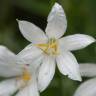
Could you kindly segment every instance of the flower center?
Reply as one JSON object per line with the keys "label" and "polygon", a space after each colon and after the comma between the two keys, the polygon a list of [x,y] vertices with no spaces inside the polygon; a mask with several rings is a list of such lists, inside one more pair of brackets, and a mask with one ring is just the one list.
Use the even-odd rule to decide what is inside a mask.
{"label": "flower center", "polygon": [[30,80],[31,78],[31,77],[30,73],[26,67],[25,66],[22,77],[23,82],[24,80],[25,82]]}
{"label": "flower center", "polygon": [[51,38],[47,44],[37,44],[36,46],[40,48],[42,50],[47,54],[50,55],[58,55],[59,54],[58,49],[58,44],[57,40],[52,38],[52,40]]}
{"label": "flower center", "polygon": [[32,78],[32,77],[27,67],[29,66],[25,65],[23,69],[23,71],[22,75],[18,78],[16,79],[19,80],[17,79],[21,80],[21,84],[20,89],[21,89],[27,86],[27,85]]}

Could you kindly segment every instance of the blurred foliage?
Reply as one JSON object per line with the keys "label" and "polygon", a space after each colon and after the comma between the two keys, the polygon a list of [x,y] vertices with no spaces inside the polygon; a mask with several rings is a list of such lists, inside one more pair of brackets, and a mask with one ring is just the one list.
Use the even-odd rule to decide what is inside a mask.
{"label": "blurred foliage", "polygon": [[[25,20],[32,22],[43,29],[44,30],[46,26],[47,22],[47,17],[52,6],[56,1],[62,5],[65,11],[67,18],[68,22],[68,26],[67,31],[65,35],[73,34],[78,33],[86,34],[96,37],[96,0],[55,0],[0,0],[0,44],[3,45],[7,46],[9,49],[16,53],[17,53],[23,49],[29,42],[26,40],[24,38],[21,34],[19,30],[18,25],[16,19]],[[72,95],[77,87],[80,83],[80,82],[73,81],[67,78],[67,77],[60,74],[57,69],[56,73],[52,82],[48,88],[42,94],[41,92],[41,96],[72,96]],[[86,48],[78,51],[73,52],[77,58],[78,62],[91,62],[96,63],[96,44],[92,44]]]}

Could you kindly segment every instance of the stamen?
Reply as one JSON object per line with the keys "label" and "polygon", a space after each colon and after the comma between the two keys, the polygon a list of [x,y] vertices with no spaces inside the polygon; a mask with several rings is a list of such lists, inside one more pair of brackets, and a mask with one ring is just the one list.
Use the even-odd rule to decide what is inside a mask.
{"label": "stamen", "polygon": [[22,79],[25,81],[29,81],[31,78],[31,76],[29,72],[25,67],[24,69],[24,73],[23,71]]}
{"label": "stamen", "polygon": [[37,44],[36,46],[43,50],[44,51],[47,49],[48,45],[49,44]]}
{"label": "stamen", "polygon": [[54,39],[50,39],[48,43],[46,44],[37,44],[36,46],[38,47],[42,50],[47,54],[52,55],[58,55],[59,54],[58,47],[58,42]]}
{"label": "stamen", "polygon": [[48,44],[37,44],[38,47],[44,47],[48,46]]}
{"label": "stamen", "polygon": [[16,87],[18,85],[18,81],[21,83],[19,84],[20,86],[19,90],[21,90],[26,87],[29,83],[29,82],[32,78],[32,77],[29,71],[28,72],[28,68],[29,64],[26,64],[23,69],[23,71],[22,75],[17,77],[16,80]]}

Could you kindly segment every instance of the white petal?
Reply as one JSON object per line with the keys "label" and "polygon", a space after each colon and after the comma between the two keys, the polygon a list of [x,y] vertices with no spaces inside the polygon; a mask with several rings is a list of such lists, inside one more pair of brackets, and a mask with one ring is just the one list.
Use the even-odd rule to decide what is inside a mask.
{"label": "white petal", "polygon": [[55,61],[53,57],[45,56],[45,59],[44,57],[43,62],[41,66],[40,66],[38,78],[38,85],[40,92],[44,91],[48,86],[53,78],[55,71]]}
{"label": "white petal", "polygon": [[32,67],[34,67],[39,66],[41,59],[42,61],[43,55],[42,51],[38,48],[31,44],[29,45],[18,54],[17,53],[18,61],[17,63],[20,64],[32,64],[30,65],[34,64],[32,65],[36,64],[38,64]]}
{"label": "white petal", "polygon": [[22,74],[22,68],[20,68],[19,66],[15,66],[11,65],[13,66],[7,65],[2,66],[4,65],[0,65],[0,76],[3,77],[9,77],[18,76]]}
{"label": "white petal", "polygon": [[[11,95],[20,88],[20,86],[19,81],[18,81],[15,79],[7,79],[9,80],[2,81],[0,84],[0,96],[3,96],[5,94],[10,95]],[[5,96],[6,96],[7,95],[5,95]]]}
{"label": "white petal", "polygon": [[45,43],[47,39],[47,38],[42,30],[35,25],[29,22],[25,21],[21,21],[17,20],[19,25],[20,30],[23,36],[29,41],[33,43]]}
{"label": "white petal", "polygon": [[13,76],[20,75],[21,69],[18,68],[20,67],[16,65],[16,55],[9,50],[5,47],[4,46],[0,46],[0,76],[7,77]]}
{"label": "white petal", "polygon": [[80,64],[80,72],[82,76],[87,77],[96,77],[96,64],[88,63],[86,63],[82,64],[84,63]]}
{"label": "white petal", "polygon": [[63,10],[62,6],[57,3],[56,2],[52,9],[50,13],[49,14],[47,22],[48,22],[46,29],[46,33],[50,39],[51,38],[53,37],[54,38],[59,38],[63,35],[64,35],[65,32],[67,27],[67,22],[64,10]]}
{"label": "white petal", "polygon": [[0,95],[3,96],[11,96],[7,94],[2,94],[4,95]]}
{"label": "white petal", "polygon": [[9,64],[15,61],[15,54],[13,53],[7,48],[3,46],[0,46],[0,64],[2,64],[2,65],[7,63],[8,64]]}
{"label": "white petal", "polygon": [[74,95],[75,96],[96,96],[96,78],[92,79],[91,79],[81,84],[80,86],[76,91]]}
{"label": "white petal", "polygon": [[19,94],[18,92],[16,96],[39,96],[39,92],[37,86],[36,78],[32,77],[32,80],[30,80],[29,84],[24,88],[23,89],[19,91]]}
{"label": "white petal", "polygon": [[68,77],[74,80],[82,81],[81,80],[81,79],[79,71],[79,66],[76,59],[72,53],[68,52],[63,52],[61,55],[57,56],[56,61],[57,59],[57,65],[61,73],[65,75],[68,75]]}
{"label": "white petal", "polygon": [[73,35],[67,36],[63,38],[61,38],[59,42],[60,42],[60,45],[62,49],[72,50],[76,50],[84,48],[94,42],[95,42],[95,39],[93,37],[86,35],[80,34],[77,34]]}

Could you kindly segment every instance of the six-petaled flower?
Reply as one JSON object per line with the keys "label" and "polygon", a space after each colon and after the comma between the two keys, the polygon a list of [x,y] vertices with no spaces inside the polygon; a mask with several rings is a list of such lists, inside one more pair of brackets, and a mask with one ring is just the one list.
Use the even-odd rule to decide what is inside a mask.
{"label": "six-petaled flower", "polygon": [[[49,12],[48,21],[47,19],[48,23],[45,32],[45,33],[39,28],[35,25],[34,24],[27,21],[23,21],[17,20],[19,25],[20,30],[23,35],[28,41],[33,42],[25,48],[19,55],[21,58],[21,59],[24,58],[25,55],[23,56],[22,54],[31,55],[29,56],[33,57],[34,61],[39,59],[41,64],[39,68],[38,78],[39,90],[42,91],[48,86],[54,75],[55,71],[56,63],[58,67],[58,68],[62,74],[67,75],[68,75],[68,77],[74,80],[78,80],[81,81],[81,77],[79,71],[79,66],[77,61],[75,57],[71,52],[72,51],[84,48],[94,42],[95,42],[95,39],[92,37],[87,35],[79,34],[71,35],[63,37],[62,37],[66,31],[67,26],[67,22],[64,10],[63,10],[62,6],[57,3],[56,2],[52,9],[50,13]],[[21,54],[22,56],[20,56]]]}

